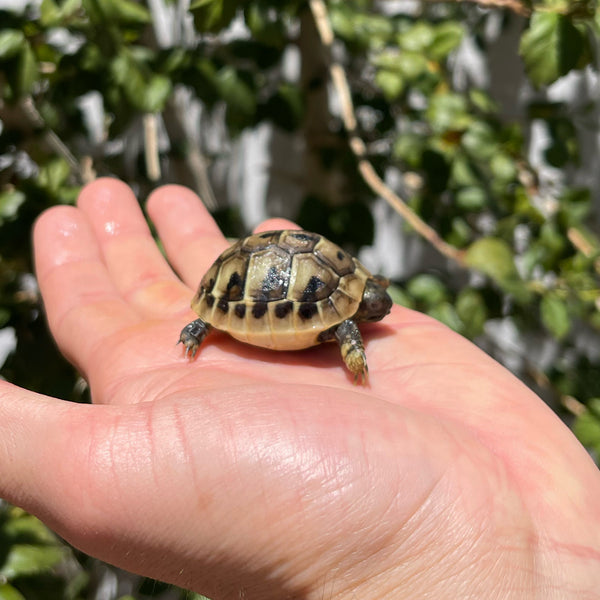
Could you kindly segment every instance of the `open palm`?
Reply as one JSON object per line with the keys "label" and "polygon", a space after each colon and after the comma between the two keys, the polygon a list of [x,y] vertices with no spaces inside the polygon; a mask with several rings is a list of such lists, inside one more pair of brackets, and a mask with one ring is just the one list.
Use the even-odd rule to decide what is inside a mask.
{"label": "open palm", "polygon": [[[188,305],[199,278],[228,244],[197,198],[176,185],[162,188],[150,198],[147,209],[178,279],[154,242],[131,190],[115,180],[100,180],[85,188],[77,207],[57,207],[42,215],[35,230],[36,266],[50,326],[61,349],[90,382],[94,405],[80,407],[2,384],[0,400],[0,495],[33,511],[79,548],[116,565],[202,592],[216,600],[230,598],[596,598],[600,584],[600,475],[582,447],[539,398],[478,349],[430,318],[396,306],[382,323],[363,327],[371,376],[369,386],[353,386],[334,343],[291,354],[248,347],[216,332],[209,336],[192,362],[176,344],[181,327],[194,317]],[[284,221],[269,221],[262,230],[291,225]]]}

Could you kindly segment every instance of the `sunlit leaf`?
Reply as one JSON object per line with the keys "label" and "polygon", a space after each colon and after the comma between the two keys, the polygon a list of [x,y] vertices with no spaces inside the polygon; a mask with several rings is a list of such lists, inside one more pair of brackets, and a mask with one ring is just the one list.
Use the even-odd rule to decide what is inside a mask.
{"label": "sunlit leaf", "polygon": [[40,23],[44,26],[48,27],[61,25],[65,21],[77,13],[81,8],[82,0],[65,0],[59,4],[53,0],[42,0],[40,7]]}
{"label": "sunlit leaf", "polygon": [[402,77],[398,72],[382,69],[377,72],[375,77],[375,81],[387,100],[392,101],[400,96],[404,89],[404,82]]}
{"label": "sunlit leaf", "polygon": [[31,46],[26,42],[22,47],[20,51],[17,84],[17,91],[20,96],[24,96],[30,94],[36,81],[38,80],[39,75],[38,64]]}
{"label": "sunlit leaf", "polygon": [[15,578],[30,575],[51,571],[50,570],[54,567],[64,558],[66,550],[62,547],[58,546],[43,546],[24,544],[15,544],[10,547],[4,563],[0,567],[0,578],[5,578],[9,581]]}
{"label": "sunlit leaf", "polygon": [[432,307],[428,312],[429,315],[448,326],[455,331],[461,331],[462,322],[457,314],[454,306],[449,302],[443,302]]}
{"label": "sunlit leaf", "polygon": [[65,159],[57,158],[50,161],[43,166],[38,176],[38,180],[40,185],[52,193],[56,193],[59,189],[67,180],[70,174],[70,168]]}
{"label": "sunlit leaf", "polygon": [[149,10],[141,3],[130,0],[94,0],[99,11],[107,21],[125,24],[139,25],[143,25],[151,22],[151,16]]}
{"label": "sunlit leaf", "polygon": [[571,321],[566,303],[557,294],[548,293],[543,296],[540,305],[540,312],[542,321],[545,327],[551,332],[553,336],[560,340],[567,335],[571,327]]}
{"label": "sunlit leaf", "polygon": [[587,35],[571,19],[557,13],[549,12],[535,12],[531,18],[529,28],[522,36],[520,50],[529,76],[535,85],[547,85],[573,69],[582,67],[589,62],[591,55]]}
{"label": "sunlit leaf", "polygon": [[488,275],[499,282],[504,282],[517,277],[517,271],[515,265],[512,251],[506,242],[498,238],[490,237],[485,237],[476,241],[469,247],[465,256],[468,265]]}
{"label": "sunlit leaf", "polygon": [[0,223],[13,218],[17,215],[19,209],[26,200],[25,194],[21,191],[17,189],[8,189],[0,193]]}
{"label": "sunlit leaf", "polygon": [[229,25],[236,13],[239,7],[245,3],[241,0],[195,0],[191,4],[189,9],[193,16],[196,27],[201,31],[217,32]]}
{"label": "sunlit leaf", "polygon": [[464,29],[462,25],[454,21],[446,21],[437,26],[434,31],[434,35],[430,45],[429,54],[433,59],[440,60],[444,58],[459,46],[464,36]]}
{"label": "sunlit leaf", "polygon": [[0,31],[0,61],[15,56],[24,47],[25,41],[24,35],[21,30],[7,29]]}
{"label": "sunlit leaf", "polygon": [[408,283],[406,287],[407,292],[414,298],[424,304],[432,306],[440,303],[447,298],[447,292],[446,288],[438,278],[432,275],[426,274],[421,274],[412,278]]}
{"label": "sunlit leaf", "polygon": [[456,200],[457,204],[461,209],[469,211],[474,211],[482,209],[485,205],[487,200],[487,192],[482,187],[474,186],[459,189],[456,194]]}
{"label": "sunlit leaf", "polygon": [[457,315],[462,320],[464,332],[468,337],[475,337],[483,332],[485,323],[488,317],[488,313],[485,301],[481,293],[473,289],[467,288],[458,295],[455,305]]}
{"label": "sunlit leaf", "polygon": [[0,600],[27,600],[18,590],[8,583],[0,584]]}
{"label": "sunlit leaf", "polygon": [[574,426],[574,432],[582,444],[587,447],[592,448],[598,453],[600,454],[600,417],[599,417],[591,411],[586,411],[577,417]]}

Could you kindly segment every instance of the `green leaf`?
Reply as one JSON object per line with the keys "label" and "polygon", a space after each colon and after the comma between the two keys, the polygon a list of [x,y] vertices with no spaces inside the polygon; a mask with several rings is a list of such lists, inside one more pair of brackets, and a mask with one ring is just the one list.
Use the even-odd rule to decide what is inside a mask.
{"label": "green leaf", "polygon": [[19,61],[17,80],[17,92],[19,96],[25,96],[30,94],[36,81],[38,80],[39,75],[38,64],[33,51],[29,43],[25,43],[21,49]]}
{"label": "green leaf", "polygon": [[280,11],[272,11],[272,7],[264,5],[258,2],[252,2],[245,8],[245,20],[253,39],[271,47],[280,48],[284,46],[286,39],[286,34],[284,25],[280,18]]}
{"label": "green leaf", "polygon": [[45,163],[40,170],[38,177],[38,182],[40,186],[46,189],[52,194],[56,194],[67,180],[70,174],[70,168],[65,159],[57,158]]}
{"label": "green leaf", "polygon": [[406,287],[407,292],[414,298],[428,306],[432,306],[440,303],[446,300],[447,296],[446,288],[438,278],[429,274],[421,274],[412,278],[408,283]]}
{"label": "green leaf", "polygon": [[435,60],[442,60],[449,54],[459,46],[464,36],[464,31],[463,27],[460,23],[453,21],[446,21],[437,26],[434,31],[434,35],[430,45],[429,55]]}
{"label": "green leaf", "polygon": [[233,19],[239,7],[244,4],[243,0],[196,0],[191,4],[189,9],[193,16],[195,25],[198,30],[202,32],[211,32],[216,33],[228,26]]}
{"label": "green leaf", "polygon": [[0,584],[0,600],[26,600],[26,598],[15,588],[6,582],[5,584]]}
{"label": "green leaf", "polygon": [[428,312],[429,315],[448,326],[455,331],[460,331],[462,323],[456,312],[454,306],[448,302],[443,302],[432,307]]}
{"label": "green leaf", "polygon": [[106,22],[135,25],[144,25],[151,22],[151,15],[147,8],[142,4],[131,0],[95,0],[96,13]]}
{"label": "green leaf", "polygon": [[544,325],[550,332],[553,336],[559,340],[564,338],[568,333],[571,327],[571,321],[566,303],[556,294],[548,293],[541,298],[540,309],[541,319]]}
{"label": "green leaf", "polygon": [[463,146],[475,160],[489,160],[497,153],[498,141],[493,129],[490,124],[484,121],[475,120],[470,123],[468,128],[462,138],[461,142]]}
{"label": "green leaf", "polygon": [[25,42],[25,37],[22,31],[11,29],[6,29],[0,32],[0,60],[4,60],[12,57],[16,55],[24,48]]}
{"label": "green leaf", "polygon": [[498,109],[497,105],[491,97],[483,90],[477,88],[473,88],[468,91],[469,99],[476,109],[484,113],[496,113]]}
{"label": "green leaf", "polygon": [[561,219],[567,227],[579,226],[588,216],[592,208],[592,202],[591,193],[589,188],[567,188],[561,195],[559,199],[559,214]]}
{"label": "green leaf", "polygon": [[392,51],[384,51],[375,56],[373,60],[373,64],[381,69],[400,74],[409,79],[415,79],[423,74],[428,68],[427,59],[421,54],[410,52],[403,52],[399,53],[396,50]]}
{"label": "green leaf", "polygon": [[250,86],[244,81],[233,67],[227,66],[218,71],[216,75],[215,81],[222,99],[227,103],[227,111],[228,123],[236,128],[240,128],[246,125],[249,118],[255,113],[256,107],[256,96]]}
{"label": "green leaf", "polygon": [[488,316],[486,304],[481,293],[473,289],[466,289],[460,292],[455,304],[456,312],[463,324],[463,331],[468,337],[472,338],[482,333]]}
{"label": "green leaf", "polygon": [[403,306],[410,308],[414,308],[414,303],[412,298],[399,286],[391,283],[387,290],[394,303]]}
{"label": "green leaf", "polygon": [[458,187],[466,187],[476,185],[480,183],[477,175],[470,160],[468,160],[464,153],[456,153],[452,162],[451,169],[451,182]]}
{"label": "green leaf", "polygon": [[472,118],[469,113],[467,103],[464,97],[458,94],[452,93],[440,93],[432,96],[426,115],[434,131],[441,133],[448,131],[458,131],[466,129],[471,122]]}
{"label": "green leaf", "polygon": [[587,404],[587,408],[599,419],[600,419],[600,398],[591,398],[585,403]]}
{"label": "green leaf", "polygon": [[433,42],[435,38],[435,34],[433,26],[423,21],[417,21],[414,25],[397,36],[397,41],[400,47],[405,50],[420,53],[424,52]]}
{"label": "green leaf", "polygon": [[410,132],[406,132],[399,135],[394,144],[393,151],[393,156],[406,162],[411,168],[420,168],[423,154],[425,147],[425,141],[423,136]]}
{"label": "green leaf", "polygon": [[573,429],[575,434],[582,444],[587,447],[592,448],[598,453],[600,454],[600,418],[590,411],[586,411],[576,418]]}
{"label": "green leaf", "polygon": [[22,542],[27,541],[28,543],[45,544],[56,544],[57,538],[40,520],[33,516],[26,513],[8,519],[1,529],[3,534],[14,540],[18,540]]}
{"label": "green leaf", "polygon": [[4,562],[0,568],[0,578],[4,578],[9,581],[15,578],[30,575],[48,572],[64,558],[66,552],[65,548],[58,546],[43,546],[24,544],[15,544],[9,547],[7,556]]}
{"label": "green leaf", "polygon": [[481,187],[475,186],[471,186],[460,189],[456,194],[456,201],[458,206],[462,209],[468,211],[474,211],[481,210],[486,205],[487,199],[487,192]]}
{"label": "green leaf", "polygon": [[146,64],[135,59],[132,53],[127,51],[123,51],[112,61],[110,69],[115,82],[121,86],[127,99],[133,107],[142,112],[147,113],[160,112],[164,107],[172,91],[172,84],[171,79],[164,75],[151,73]]}
{"label": "green leaf", "polygon": [[515,265],[512,251],[508,244],[499,238],[489,237],[485,237],[477,240],[468,248],[465,257],[467,263],[469,267],[476,269],[486,274],[501,284],[519,278]]}
{"label": "green leaf", "polygon": [[21,205],[26,201],[26,197],[24,193],[17,189],[9,189],[0,193],[0,224],[4,223],[7,220],[11,220],[16,216]]}
{"label": "green leaf", "polygon": [[517,168],[514,160],[509,156],[501,152],[497,152],[490,160],[490,169],[493,176],[504,183],[509,182],[515,179],[517,175]]}
{"label": "green leaf", "polygon": [[397,72],[385,69],[381,69],[377,71],[375,78],[375,82],[381,90],[388,101],[393,101],[401,95],[404,89],[404,82],[402,76]]}
{"label": "green leaf", "polygon": [[531,18],[529,28],[522,36],[520,47],[520,52],[524,61],[529,76],[534,84],[538,86],[550,84],[573,69],[580,68],[589,62],[591,55],[589,40],[583,31],[569,18],[559,14],[550,12],[535,12]]}
{"label": "green leaf", "polygon": [[171,79],[166,76],[159,74],[153,74],[150,78],[145,87],[143,101],[139,103],[144,112],[153,113],[162,111],[172,91],[172,84]]}
{"label": "green leaf", "polygon": [[40,24],[45,27],[60,26],[67,20],[75,15],[80,10],[81,6],[82,0],[64,0],[60,6],[53,0],[42,0],[40,8]]}

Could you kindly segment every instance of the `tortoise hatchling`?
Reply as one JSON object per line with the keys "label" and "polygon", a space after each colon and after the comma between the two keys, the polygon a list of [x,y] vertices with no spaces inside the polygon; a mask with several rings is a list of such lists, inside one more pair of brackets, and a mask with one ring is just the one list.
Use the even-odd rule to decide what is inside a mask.
{"label": "tortoise hatchling", "polygon": [[379,321],[390,312],[392,301],[386,290],[388,282],[385,278],[372,274],[355,258],[321,235],[300,230],[282,230],[259,233],[240,240],[219,256],[202,279],[190,306],[200,317],[184,327],[179,335],[187,355],[195,356],[198,347],[212,328],[224,331],[239,340],[253,345],[276,350],[294,350],[307,348],[328,341],[337,340],[345,363],[356,381],[360,375],[364,381],[368,371],[363,343],[357,323]]}

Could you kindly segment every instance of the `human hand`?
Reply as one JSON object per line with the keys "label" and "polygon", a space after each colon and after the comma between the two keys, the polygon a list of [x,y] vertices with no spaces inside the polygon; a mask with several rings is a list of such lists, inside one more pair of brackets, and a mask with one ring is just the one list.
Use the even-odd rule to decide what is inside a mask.
{"label": "human hand", "polygon": [[[118,181],[103,179],[84,188],[77,207],[56,207],[43,214],[34,231],[36,267],[50,326],[60,348],[89,381],[94,405],[76,405],[0,384],[0,496],[33,512],[78,548],[125,569],[174,583],[219,599],[454,598],[597,598],[600,587],[600,474],[568,429],[531,391],[473,345],[430,318],[397,306],[382,323],[362,327],[371,375],[369,387],[354,387],[333,343],[297,353],[278,353],[245,346],[217,332],[208,337],[191,363],[176,343],[182,326],[194,317],[188,304],[202,274],[227,244],[195,195],[179,186],[162,187],[150,197],[147,208],[181,283],[157,249],[131,191]],[[272,220],[262,230],[289,225]]]}

